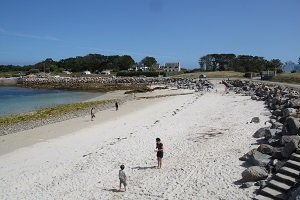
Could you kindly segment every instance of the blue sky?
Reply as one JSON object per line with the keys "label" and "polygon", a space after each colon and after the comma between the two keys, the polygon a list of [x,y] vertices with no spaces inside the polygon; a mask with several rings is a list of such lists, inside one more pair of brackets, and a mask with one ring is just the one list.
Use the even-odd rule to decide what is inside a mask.
{"label": "blue sky", "polygon": [[107,55],[131,55],[135,61],[139,61],[146,56],[154,56],[159,63],[180,61],[183,67],[192,68],[198,67],[198,59],[209,53],[231,53],[263,56],[268,59],[279,58],[284,62],[290,60],[296,62],[300,54],[300,0],[294,0],[199,0],[53,0],[1,0],[0,7],[0,64],[33,64],[47,58],[58,60],[69,57],[82,56],[91,53],[95,53]]}

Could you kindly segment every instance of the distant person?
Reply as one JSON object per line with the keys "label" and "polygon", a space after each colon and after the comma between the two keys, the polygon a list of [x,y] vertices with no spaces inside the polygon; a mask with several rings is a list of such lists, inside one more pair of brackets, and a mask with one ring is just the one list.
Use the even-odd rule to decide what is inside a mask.
{"label": "distant person", "polygon": [[117,112],[118,110],[118,102],[115,102],[115,106]]}
{"label": "distant person", "polygon": [[156,143],[157,159],[158,164],[157,168],[160,169],[162,164],[163,152],[163,142],[162,144],[160,138],[156,138]]}
{"label": "distant person", "polygon": [[92,107],[91,112],[91,120],[92,122],[95,117],[95,109],[96,108]]}
{"label": "distant person", "polygon": [[123,183],[124,189],[124,191],[126,191],[127,183],[127,177],[124,170],[125,166],[123,165],[120,166],[119,174],[119,178],[120,182],[119,189],[121,192],[121,187]]}

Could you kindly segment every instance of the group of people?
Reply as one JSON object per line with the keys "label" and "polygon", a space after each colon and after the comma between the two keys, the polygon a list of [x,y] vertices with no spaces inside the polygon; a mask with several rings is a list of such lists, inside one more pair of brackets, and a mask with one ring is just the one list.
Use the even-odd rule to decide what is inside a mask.
{"label": "group of people", "polygon": [[[162,143],[160,138],[156,138],[156,147],[155,152],[157,152],[157,169],[160,169],[162,165],[162,160],[164,151],[163,147],[163,143]],[[119,191],[122,191],[122,184],[124,187],[124,191],[126,191],[127,185],[127,177],[125,171],[124,172],[125,166],[123,165],[120,166],[119,174],[119,178],[120,182],[119,187]]]}
{"label": "group of people", "polygon": [[[96,113],[95,108],[96,107],[92,107],[91,110],[90,115],[91,113],[91,121],[93,121],[95,117],[95,111]],[[117,101],[116,103],[115,101],[115,108],[117,112],[119,107],[118,102]]]}
{"label": "group of people", "polygon": [[[160,138],[156,138],[156,148],[155,150],[157,158],[157,169],[160,169],[162,165],[162,160],[164,152],[163,147],[163,143],[161,143],[161,139]],[[119,174],[120,186],[119,190],[121,191],[122,184],[124,187],[124,191],[126,191],[127,183],[127,177],[125,171],[124,172],[125,166],[123,165],[120,166]],[[91,110],[91,121],[93,121],[95,117],[95,107],[92,107]],[[118,102],[115,102],[115,108],[117,112],[119,107]]]}

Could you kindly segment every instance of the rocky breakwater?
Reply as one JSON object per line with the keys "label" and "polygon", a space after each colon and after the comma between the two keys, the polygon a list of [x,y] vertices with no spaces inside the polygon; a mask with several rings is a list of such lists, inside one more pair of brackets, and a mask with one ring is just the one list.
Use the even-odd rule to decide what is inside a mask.
{"label": "rocky breakwater", "polygon": [[179,89],[189,89],[197,91],[203,90],[204,85],[212,85],[206,81],[202,81],[194,79],[178,78],[152,78],[130,77],[55,77],[49,78],[24,78],[22,84],[24,87],[41,88],[67,89],[80,89],[99,90],[103,91],[118,90],[127,90],[143,88],[153,85],[164,85],[170,87],[175,87]]}
{"label": "rocky breakwater", "polygon": [[300,94],[296,89],[283,86],[273,85],[269,85],[259,82],[255,82],[235,80],[228,83],[236,93],[251,96],[251,100],[264,101],[271,113],[270,120],[266,122],[266,127],[259,128],[253,135],[257,140],[260,145],[257,149],[253,149],[239,159],[246,162],[251,166],[242,173],[243,187],[249,187],[254,184],[260,186],[258,193],[257,199],[300,199],[300,151],[299,147],[300,137]]}

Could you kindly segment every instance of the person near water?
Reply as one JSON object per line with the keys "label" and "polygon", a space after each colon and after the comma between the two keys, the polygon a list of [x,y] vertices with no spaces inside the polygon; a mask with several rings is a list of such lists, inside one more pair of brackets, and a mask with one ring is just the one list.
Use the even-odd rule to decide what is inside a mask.
{"label": "person near water", "polygon": [[157,168],[160,169],[162,165],[163,151],[163,142],[162,144],[160,138],[156,138],[156,143],[157,159],[158,164]]}
{"label": "person near water", "polygon": [[95,117],[95,109],[96,108],[92,107],[91,112],[91,120],[92,122]]}
{"label": "person near water", "polygon": [[127,177],[124,170],[125,168],[125,166],[123,165],[120,166],[119,174],[119,178],[120,182],[119,189],[121,192],[121,187],[123,183],[124,189],[124,191],[126,191],[127,183]]}

